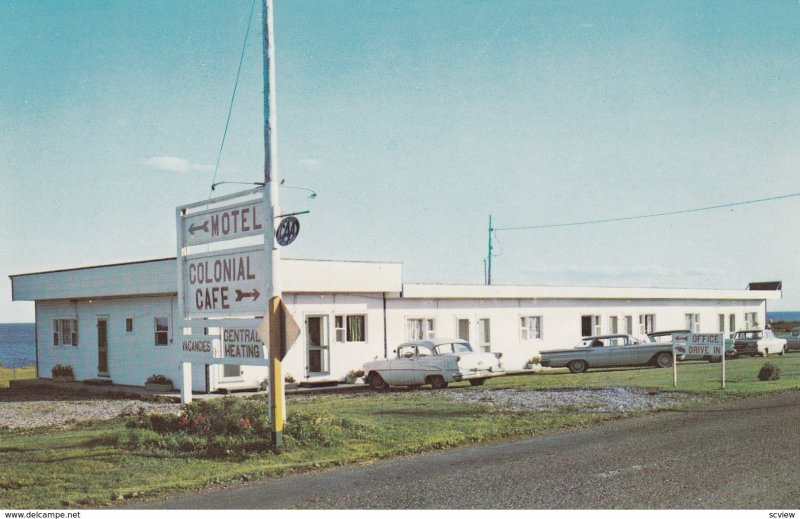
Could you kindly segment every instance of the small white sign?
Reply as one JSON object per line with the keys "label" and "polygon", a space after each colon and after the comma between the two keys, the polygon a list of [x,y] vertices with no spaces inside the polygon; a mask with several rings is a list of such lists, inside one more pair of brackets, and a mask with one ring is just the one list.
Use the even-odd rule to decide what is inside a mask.
{"label": "small white sign", "polygon": [[183,360],[188,362],[200,364],[222,364],[264,366],[268,365],[266,348],[254,328],[223,328],[219,335],[185,335],[181,338],[180,345]]}
{"label": "small white sign", "polygon": [[182,217],[183,246],[193,246],[257,235],[263,235],[267,229],[263,194],[261,198],[238,203],[224,207],[197,212]]}
{"label": "small white sign", "polygon": [[677,356],[681,356],[685,359],[702,359],[710,356],[715,357],[721,357],[724,347],[724,333],[672,333],[673,348]]}
{"label": "small white sign", "polygon": [[184,318],[190,318],[253,316],[262,316],[266,314],[267,306],[267,289],[266,254],[263,246],[255,246],[224,251],[184,256],[182,268]]}
{"label": "small white sign", "polygon": [[227,359],[234,359],[242,361],[241,364],[247,364],[251,361],[257,365],[265,365],[266,354],[263,341],[261,339],[258,332],[255,327],[248,327],[244,328],[222,328],[222,356]]}

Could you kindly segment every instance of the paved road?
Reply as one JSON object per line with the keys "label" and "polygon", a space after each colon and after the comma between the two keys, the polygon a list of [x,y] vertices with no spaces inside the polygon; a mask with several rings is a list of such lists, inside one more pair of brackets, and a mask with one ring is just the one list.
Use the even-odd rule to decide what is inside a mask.
{"label": "paved road", "polygon": [[414,509],[505,508],[526,509],[706,509],[800,509],[800,391],[782,394],[740,401],[701,411],[664,413],[609,423],[591,429],[524,441],[416,456],[364,466],[269,480],[231,489],[202,493],[169,500],[132,504],[134,508],[232,509],[316,508],[331,509]]}

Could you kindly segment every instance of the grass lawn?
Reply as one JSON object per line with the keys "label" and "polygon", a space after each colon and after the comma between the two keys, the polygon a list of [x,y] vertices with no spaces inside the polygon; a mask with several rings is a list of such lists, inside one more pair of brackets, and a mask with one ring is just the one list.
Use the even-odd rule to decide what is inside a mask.
{"label": "grass lawn", "polygon": [[17,379],[31,379],[35,378],[35,366],[27,366],[29,367],[11,368],[0,367],[0,388],[5,388],[9,387],[9,381]]}
{"label": "grass lawn", "polygon": [[[597,388],[613,386],[627,386],[669,391],[674,390],[697,393],[709,393],[713,395],[730,395],[739,396],[771,392],[788,389],[800,388],[800,353],[790,353],[783,356],[771,355],[766,359],[759,357],[745,357],[726,360],[726,390],[721,390],[721,363],[710,363],[706,361],[691,361],[679,362],[677,366],[678,388],[673,388],[673,369],[634,368],[606,369],[590,370],[582,374],[570,374],[566,368],[549,370],[532,376],[505,377],[488,381],[485,387],[507,387],[537,389],[554,388]],[[757,374],[766,361],[780,368],[781,377],[778,381],[763,382],[758,380]]]}
{"label": "grass lawn", "polygon": [[[457,403],[447,398],[447,391],[420,390],[289,397],[290,423],[292,413],[335,418],[347,426],[318,429],[324,433],[318,438],[313,431],[302,442],[288,438],[284,454],[259,453],[239,460],[204,459],[178,452],[126,448],[109,444],[104,438],[127,433],[126,418],[100,421],[68,430],[50,428],[20,431],[0,430],[0,508],[59,508],[103,506],[132,497],[168,495],[221,483],[242,481],[276,474],[356,463],[464,445],[535,436],[620,418],[620,414],[576,412],[574,408],[559,412],[509,412],[478,404]],[[739,359],[728,362],[728,387],[724,392],[719,389],[719,364],[692,362],[679,364],[679,390],[705,393],[722,398],[793,388],[800,386],[800,354],[768,359],[782,370],[781,380],[761,383],[755,376],[765,359]],[[507,387],[523,389],[588,388],[631,386],[672,391],[672,369],[625,369],[596,371],[575,375],[556,370],[533,375],[499,377],[478,388],[457,384],[470,390],[498,389]]]}

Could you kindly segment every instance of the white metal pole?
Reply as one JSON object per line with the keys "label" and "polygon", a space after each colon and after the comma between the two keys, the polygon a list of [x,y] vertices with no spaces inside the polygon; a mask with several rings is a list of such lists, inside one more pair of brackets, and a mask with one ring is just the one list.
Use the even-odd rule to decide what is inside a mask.
{"label": "white metal pole", "polygon": [[723,331],[722,336],[722,349],[721,356],[722,354],[721,365],[722,372],[721,375],[721,388],[725,390],[726,378],[726,350],[725,335]]}
{"label": "white metal pole", "polygon": [[[267,224],[265,228],[265,248],[269,281],[267,293],[267,317],[272,327],[277,323],[275,313],[278,306],[274,301],[276,297],[279,303],[281,294],[280,281],[280,251],[275,239],[275,215],[279,214],[278,195],[279,178],[277,165],[275,55],[273,4],[272,0],[262,0],[263,29],[264,87],[264,150],[265,213]],[[270,417],[273,450],[279,451],[283,443],[282,437],[284,414],[284,386],[280,360],[275,353],[281,348],[268,338],[269,343]],[[270,337],[276,336],[271,330]]]}
{"label": "white metal pole", "polygon": [[675,350],[675,346],[673,342],[672,356],[673,356],[673,388],[677,387],[677,356]]}

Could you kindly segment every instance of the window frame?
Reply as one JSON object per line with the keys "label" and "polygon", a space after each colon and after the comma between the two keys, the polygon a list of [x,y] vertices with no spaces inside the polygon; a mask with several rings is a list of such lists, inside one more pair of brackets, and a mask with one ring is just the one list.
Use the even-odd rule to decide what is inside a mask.
{"label": "window frame", "polygon": [[[436,319],[431,317],[406,317],[405,321],[406,335],[406,341],[424,340],[435,339],[436,337]],[[415,336],[411,337],[409,324],[414,321],[419,321],[420,325],[419,329],[420,335],[419,337]]]}
{"label": "window frame", "polygon": [[[53,320],[53,346],[68,346],[79,347],[79,332],[78,319],[71,317],[58,317]],[[70,323],[67,325],[64,323]]]}
{"label": "window frame", "polygon": [[539,315],[522,315],[520,318],[520,340],[524,342],[543,339],[543,316]]}
{"label": "window frame", "polygon": [[[367,343],[367,314],[363,313],[353,313],[351,314],[334,314],[334,338],[336,343]],[[351,326],[351,318],[360,319],[361,323],[360,329],[356,326]],[[360,332],[360,337],[353,338],[357,330]]]}
{"label": "window frame", "polygon": [[[154,316],[154,346],[160,347],[169,346],[169,316]],[[159,319],[163,319],[166,324],[166,328],[162,330],[159,330]],[[163,334],[164,338],[164,343],[159,342],[159,336]]]}

